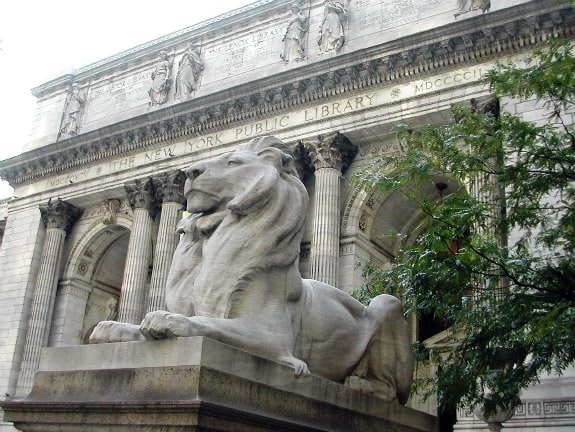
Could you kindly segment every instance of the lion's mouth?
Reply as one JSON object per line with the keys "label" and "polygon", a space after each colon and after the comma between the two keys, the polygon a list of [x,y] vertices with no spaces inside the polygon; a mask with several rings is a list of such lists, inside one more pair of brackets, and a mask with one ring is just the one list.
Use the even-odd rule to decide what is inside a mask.
{"label": "lion's mouth", "polygon": [[202,214],[207,215],[216,212],[221,203],[221,198],[214,194],[194,187],[195,188],[190,187],[185,189],[184,193],[187,203],[187,211],[192,214]]}

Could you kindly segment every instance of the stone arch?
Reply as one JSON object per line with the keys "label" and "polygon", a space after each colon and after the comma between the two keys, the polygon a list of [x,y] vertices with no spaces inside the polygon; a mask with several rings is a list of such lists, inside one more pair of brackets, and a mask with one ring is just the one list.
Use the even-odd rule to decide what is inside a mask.
{"label": "stone arch", "polygon": [[[383,236],[391,236],[394,232],[413,240],[421,233],[424,227],[417,228],[423,217],[414,203],[407,200],[399,193],[390,193],[384,196],[376,191],[370,191],[358,186],[350,196],[342,216],[341,233],[342,238],[360,235],[370,242],[376,243],[390,258],[396,255],[400,246],[400,237],[398,236],[393,240],[388,239],[384,241]],[[445,195],[460,189],[461,185],[447,175],[437,175],[419,192],[423,195],[433,196],[437,199],[441,198],[436,185],[442,183],[446,188],[441,192]]]}
{"label": "stone arch", "polygon": [[[49,343],[52,346],[78,344],[85,342],[87,332],[96,322],[107,319],[113,319],[117,311],[124,266],[122,259],[112,260],[106,258],[112,253],[125,259],[132,223],[131,212],[117,212],[111,221],[108,214],[98,215],[72,247],[64,267],[57,295]],[[103,266],[113,270],[117,274],[111,283],[104,283],[98,279]]]}

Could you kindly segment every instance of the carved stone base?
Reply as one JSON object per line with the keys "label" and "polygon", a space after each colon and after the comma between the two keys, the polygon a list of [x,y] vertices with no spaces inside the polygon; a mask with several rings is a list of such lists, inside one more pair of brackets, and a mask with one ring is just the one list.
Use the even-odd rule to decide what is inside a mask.
{"label": "carved stone base", "polygon": [[396,432],[435,431],[437,425],[435,417],[355,391],[342,385],[313,376],[295,379],[291,368],[255,356],[206,338],[194,337],[159,341],[76,346],[45,349],[32,392],[27,398],[2,402],[6,421],[11,421],[23,432],[132,431],[314,431],[392,431]]}

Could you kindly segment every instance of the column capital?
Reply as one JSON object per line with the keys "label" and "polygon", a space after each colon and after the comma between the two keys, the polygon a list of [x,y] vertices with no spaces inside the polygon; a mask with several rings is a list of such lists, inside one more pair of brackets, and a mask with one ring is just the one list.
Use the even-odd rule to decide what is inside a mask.
{"label": "column capital", "polygon": [[46,206],[40,207],[41,216],[44,223],[47,228],[58,228],[63,230],[69,232],[72,227],[82,214],[83,210],[58,198],[55,200],[49,200]]}
{"label": "column capital", "polygon": [[134,210],[138,208],[147,210],[152,218],[154,218],[158,209],[157,197],[156,196],[157,183],[152,177],[145,179],[137,179],[133,182],[126,184],[125,188],[130,206]]}
{"label": "column capital", "polygon": [[293,154],[294,158],[294,162],[295,168],[298,174],[301,181],[304,182],[313,172],[313,166],[309,155],[302,141],[297,141],[297,142],[289,146]]}
{"label": "column capital", "polygon": [[324,168],[335,168],[343,173],[348,168],[357,152],[357,147],[352,143],[342,134],[335,132],[335,133],[324,135],[320,135],[315,138],[311,139],[302,140],[302,144],[309,154],[312,163],[316,170]]}
{"label": "column capital", "polygon": [[159,182],[157,192],[158,201],[164,203],[171,202],[183,204],[185,203],[185,198],[183,194],[184,190],[184,184],[186,180],[186,176],[184,172],[180,170],[175,170],[162,174],[159,178]]}

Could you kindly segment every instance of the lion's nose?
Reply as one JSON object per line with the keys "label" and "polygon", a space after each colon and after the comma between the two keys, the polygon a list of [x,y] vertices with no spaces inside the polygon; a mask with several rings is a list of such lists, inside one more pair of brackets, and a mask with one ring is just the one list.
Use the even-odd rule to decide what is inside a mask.
{"label": "lion's nose", "polygon": [[188,178],[192,179],[192,180],[197,178],[199,176],[205,171],[205,167],[203,165],[197,164],[193,165],[186,170],[186,174]]}

